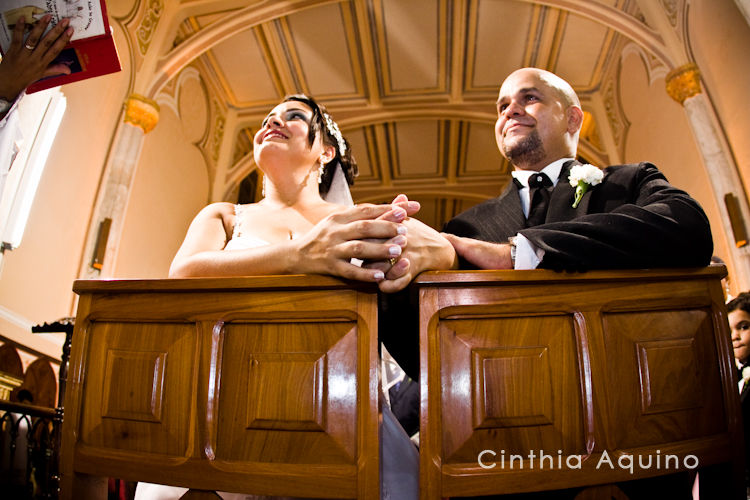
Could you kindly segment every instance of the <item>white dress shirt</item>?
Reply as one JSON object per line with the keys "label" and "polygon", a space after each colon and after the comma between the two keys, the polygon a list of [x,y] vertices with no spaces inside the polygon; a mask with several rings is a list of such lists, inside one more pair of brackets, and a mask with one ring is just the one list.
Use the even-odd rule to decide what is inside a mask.
{"label": "white dress shirt", "polygon": [[[538,248],[522,235],[519,232],[516,236],[516,255],[514,269],[536,269],[544,256],[544,250]],[[514,170],[511,174],[523,187],[519,189],[519,194],[521,201],[522,209],[525,217],[527,217],[530,209],[530,191],[528,181],[531,175],[538,173],[538,172],[527,170]],[[554,188],[557,184],[563,164],[568,161],[575,159],[573,158],[562,158],[551,163],[542,169],[541,172],[547,175],[552,182]]]}

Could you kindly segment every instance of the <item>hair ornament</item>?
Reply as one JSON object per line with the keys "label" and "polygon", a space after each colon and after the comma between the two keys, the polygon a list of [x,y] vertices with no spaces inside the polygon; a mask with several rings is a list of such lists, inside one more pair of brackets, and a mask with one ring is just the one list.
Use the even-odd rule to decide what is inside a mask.
{"label": "hair ornament", "polygon": [[337,124],[332,119],[329,114],[324,112],[323,117],[329,134],[335,138],[337,142],[340,156],[344,157],[346,150],[346,144],[343,137],[341,132]]}

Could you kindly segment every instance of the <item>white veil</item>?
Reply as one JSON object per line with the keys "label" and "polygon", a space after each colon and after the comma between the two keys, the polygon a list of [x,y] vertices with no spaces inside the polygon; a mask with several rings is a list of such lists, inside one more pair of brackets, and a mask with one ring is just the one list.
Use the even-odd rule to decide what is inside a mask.
{"label": "white veil", "polygon": [[353,206],[354,204],[350,189],[344,173],[339,162],[337,162],[329,190],[323,197],[325,201],[346,206]]}

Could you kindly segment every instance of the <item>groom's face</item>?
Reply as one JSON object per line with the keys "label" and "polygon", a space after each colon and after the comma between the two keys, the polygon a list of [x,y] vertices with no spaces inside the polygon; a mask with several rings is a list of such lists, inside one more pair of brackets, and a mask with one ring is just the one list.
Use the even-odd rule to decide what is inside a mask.
{"label": "groom's face", "polygon": [[566,105],[561,98],[559,91],[551,86],[534,69],[524,69],[512,73],[505,81],[501,87],[497,104],[498,117],[495,128],[496,141],[502,154],[516,169],[540,170],[550,163],[569,154],[565,138],[568,128]]}

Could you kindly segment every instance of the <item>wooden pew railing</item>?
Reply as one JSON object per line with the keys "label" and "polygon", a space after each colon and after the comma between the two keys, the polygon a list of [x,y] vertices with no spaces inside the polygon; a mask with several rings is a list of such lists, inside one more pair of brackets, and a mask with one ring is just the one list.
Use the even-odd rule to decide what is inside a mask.
{"label": "wooden pew railing", "polygon": [[73,288],[80,296],[66,396],[61,458],[63,499],[106,498],[106,477],[168,484],[196,489],[268,495],[379,499],[377,348],[377,288],[316,276],[275,276],[252,278],[127,281],[77,281]]}
{"label": "wooden pew railing", "polygon": [[[579,498],[611,498],[620,482],[697,469],[710,486],[716,467],[735,497],[741,498],[744,466],[741,422],[730,338],[720,282],[727,270],[722,266],[702,269],[599,272],[571,274],[542,271],[430,272],[419,276],[421,371],[420,493],[423,500],[576,488],[584,488]],[[378,417],[377,298],[375,286],[313,276],[257,278],[76,282],[74,289],[80,296],[66,397],[61,470],[63,498],[105,498],[102,478],[111,477],[177,485],[192,488],[268,495],[375,499],[379,497]],[[652,467],[622,468],[620,459],[629,456],[652,457]]]}
{"label": "wooden pew railing", "polygon": [[[433,272],[419,275],[421,374],[420,491],[422,500],[588,487],[576,498],[626,498],[612,484],[695,469],[701,470],[702,490],[714,492],[705,498],[744,498],[744,464],[740,410],[730,337],[720,281],[727,271],[721,266],[701,269],[594,272],[574,274],[538,270],[527,271]],[[716,464],[726,464],[714,482]]]}

